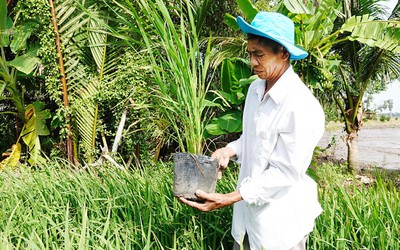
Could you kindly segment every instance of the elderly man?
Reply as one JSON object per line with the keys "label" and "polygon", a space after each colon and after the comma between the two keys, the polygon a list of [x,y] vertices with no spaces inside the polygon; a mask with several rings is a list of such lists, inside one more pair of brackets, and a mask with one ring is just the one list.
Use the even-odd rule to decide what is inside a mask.
{"label": "elderly man", "polygon": [[240,138],[215,151],[211,156],[218,159],[221,170],[226,167],[230,157],[236,155],[241,166],[236,191],[226,194],[208,193],[198,190],[195,194],[206,202],[198,203],[181,198],[182,202],[203,211],[209,211],[234,204],[232,231],[236,250],[241,245],[246,249],[305,249],[306,237],[313,229],[315,219],[322,211],[317,198],[317,185],[306,173],[312,157],[314,149],[324,132],[324,113],[319,103],[291,67],[290,60],[301,60],[309,54],[294,44],[294,24],[289,18],[278,13],[259,12],[249,25],[241,17],[237,17],[237,22],[242,31],[248,35],[247,51],[253,71],[259,78],[250,85],[246,99],[243,115],[243,131]]}

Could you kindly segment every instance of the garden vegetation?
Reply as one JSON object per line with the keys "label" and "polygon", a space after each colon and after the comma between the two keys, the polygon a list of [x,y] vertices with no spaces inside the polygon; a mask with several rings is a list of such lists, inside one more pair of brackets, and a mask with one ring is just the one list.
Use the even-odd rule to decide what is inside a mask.
{"label": "garden vegetation", "polygon": [[[182,204],[174,198],[172,190],[173,174],[172,166],[168,164],[146,165],[146,168],[139,168],[129,171],[117,170],[113,167],[91,168],[78,170],[68,168],[68,164],[57,161],[40,169],[21,168],[17,171],[3,171],[0,175],[0,249],[7,249],[214,249],[231,249],[233,242],[230,235],[231,219],[231,207],[208,213],[200,212]],[[342,174],[346,167],[329,164],[323,164],[315,170],[323,212],[317,219],[315,229],[308,239],[308,249],[400,249],[399,229],[398,220],[400,216],[400,194],[393,181],[385,180],[378,176],[375,182],[367,186],[351,176]],[[227,192],[234,189],[238,172],[237,166],[231,165],[217,185],[217,192]]]}
{"label": "garden vegetation", "polygon": [[[231,0],[222,1],[204,0],[165,1],[157,0],[28,0],[20,1],[0,0],[0,154],[0,249],[231,249],[231,207],[208,213],[201,213],[179,203],[173,196],[172,153],[179,152],[201,153],[208,155],[215,149],[238,137],[241,131],[241,114],[248,85],[253,79],[245,51],[245,38],[237,31],[234,16],[243,15],[249,22],[259,9],[282,12],[294,20],[299,44],[309,51],[310,57],[292,65],[323,105],[328,120],[341,120],[348,135],[349,164],[318,163],[309,169],[319,185],[320,200],[324,210],[308,240],[308,249],[400,249],[398,179],[374,172],[372,185],[360,183],[348,170],[358,171],[356,137],[362,123],[362,101],[364,93],[383,89],[386,82],[400,77],[400,42],[399,3],[390,15],[383,18],[383,9],[376,0],[267,1]],[[217,192],[229,192],[235,189],[238,167],[233,163],[217,186]]]}

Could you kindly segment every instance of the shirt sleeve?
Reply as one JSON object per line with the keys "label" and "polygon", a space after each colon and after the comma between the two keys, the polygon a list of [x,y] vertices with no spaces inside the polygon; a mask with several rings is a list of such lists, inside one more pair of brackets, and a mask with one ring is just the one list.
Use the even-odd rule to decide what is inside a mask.
{"label": "shirt sleeve", "polygon": [[226,147],[228,147],[232,149],[236,152],[237,160],[237,162],[240,162],[241,157],[242,153],[242,136],[244,135],[241,135],[239,139],[236,140],[229,143]]}
{"label": "shirt sleeve", "polygon": [[293,112],[289,115],[284,129],[278,133],[278,139],[275,147],[269,159],[267,168],[259,175],[252,178],[248,177],[241,182],[240,191],[242,197],[248,204],[264,205],[275,199],[278,199],[286,193],[300,178],[304,178],[307,169],[310,163],[313,153],[315,147],[322,136],[324,129],[324,114],[322,109],[318,109],[314,112],[309,110],[303,111]]}

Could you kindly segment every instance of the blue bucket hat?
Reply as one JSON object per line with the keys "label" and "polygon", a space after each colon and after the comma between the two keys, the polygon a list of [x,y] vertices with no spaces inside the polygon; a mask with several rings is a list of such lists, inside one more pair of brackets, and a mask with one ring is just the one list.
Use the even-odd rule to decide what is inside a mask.
{"label": "blue bucket hat", "polygon": [[241,30],[246,34],[252,34],[268,38],[282,45],[287,49],[290,54],[290,60],[299,60],[307,57],[308,53],[304,50],[298,47],[294,43],[294,24],[292,20],[285,16],[279,13],[271,12],[258,12],[250,25],[240,16],[237,17],[237,23]]}

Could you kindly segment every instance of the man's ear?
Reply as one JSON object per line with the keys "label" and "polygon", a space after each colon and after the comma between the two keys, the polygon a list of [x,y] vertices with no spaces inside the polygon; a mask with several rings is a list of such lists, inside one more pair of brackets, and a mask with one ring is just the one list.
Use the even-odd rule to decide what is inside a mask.
{"label": "man's ear", "polygon": [[286,60],[289,61],[290,55],[290,53],[288,51],[284,50],[282,52],[282,58],[285,62]]}

